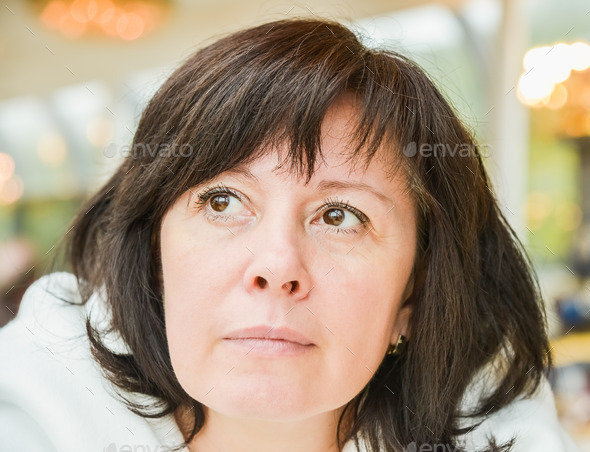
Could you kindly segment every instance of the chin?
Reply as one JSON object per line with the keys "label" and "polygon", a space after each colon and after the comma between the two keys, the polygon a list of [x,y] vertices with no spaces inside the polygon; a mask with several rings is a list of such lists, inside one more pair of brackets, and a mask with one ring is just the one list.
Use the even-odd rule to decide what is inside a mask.
{"label": "chin", "polygon": [[323,401],[318,399],[315,394],[310,394],[311,391],[263,378],[259,376],[255,381],[250,381],[240,384],[236,381],[218,385],[205,397],[199,401],[211,409],[223,415],[235,418],[270,421],[296,421],[311,417],[329,409]]}

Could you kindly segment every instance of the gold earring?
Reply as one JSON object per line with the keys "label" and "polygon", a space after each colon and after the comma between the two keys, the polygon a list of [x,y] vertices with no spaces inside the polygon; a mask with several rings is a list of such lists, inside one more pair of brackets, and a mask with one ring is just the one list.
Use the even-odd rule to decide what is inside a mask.
{"label": "gold earring", "polygon": [[396,345],[390,344],[387,351],[387,355],[391,356],[394,355],[398,355],[400,354],[403,347],[406,342],[407,341],[405,336],[400,334],[397,341]]}

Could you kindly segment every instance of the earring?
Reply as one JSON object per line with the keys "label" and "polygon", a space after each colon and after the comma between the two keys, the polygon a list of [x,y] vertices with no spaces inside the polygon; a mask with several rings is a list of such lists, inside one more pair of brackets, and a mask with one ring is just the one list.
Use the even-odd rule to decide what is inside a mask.
{"label": "earring", "polygon": [[399,355],[404,345],[406,344],[407,340],[405,336],[400,334],[397,341],[396,345],[390,344],[387,351],[387,355],[391,356],[394,355]]}

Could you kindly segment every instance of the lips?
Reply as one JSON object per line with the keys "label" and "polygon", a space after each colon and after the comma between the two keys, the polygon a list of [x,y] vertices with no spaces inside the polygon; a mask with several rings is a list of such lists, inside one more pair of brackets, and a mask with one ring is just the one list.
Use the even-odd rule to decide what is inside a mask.
{"label": "lips", "polygon": [[314,345],[312,341],[303,334],[286,327],[276,327],[264,325],[235,330],[224,337],[225,340],[242,341],[272,341],[295,344],[303,346],[309,346]]}

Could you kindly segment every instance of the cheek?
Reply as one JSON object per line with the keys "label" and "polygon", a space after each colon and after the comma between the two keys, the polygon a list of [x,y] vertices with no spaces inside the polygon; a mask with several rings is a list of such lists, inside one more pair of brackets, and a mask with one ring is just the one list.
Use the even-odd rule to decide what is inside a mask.
{"label": "cheek", "polygon": [[211,234],[207,228],[200,227],[193,221],[176,221],[171,226],[164,220],[161,233],[161,249],[162,269],[164,284],[165,306],[172,311],[182,311],[188,315],[185,321],[190,322],[190,313],[200,313],[219,307],[220,294],[225,290],[237,284],[241,279],[244,264],[242,260],[244,253],[223,234]]}
{"label": "cheek", "polygon": [[371,378],[383,359],[391,338],[396,313],[400,304],[407,277],[404,270],[399,279],[391,278],[390,266],[382,266],[380,271],[375,270],[378,266],[372,266],[370,270],[351,269],[347,271],[333,271],[332,279],[324,285],[325,295],[319,297],[323,306],[317,306],[316,315],[325,328],[331,331],[332,352],[329,357],[330,362],[326,368],[331,369],[334,394],[346,394],[349,400],[358,394]]}
{"label": "cheek", "polygon": [[[230,309],[220,301],[229,298],[225,295],[235,286],[241,276],[239,259],[234,250],[227,249],[212,237],[197,236],[176,225],[172,229],[163,223],[161,238],[161,250],[164,296],[164,306],[167,337],[170,356],[173,368],[182,386],[193,395],[207,392],[201,387],[207,379],[215,378],[207,374],[216,339],[215,333],[220,330],[218,323],[229,317],[230,313],[223,310]],[[224,368],[224,363],[218,363],[219,369]]]}

